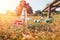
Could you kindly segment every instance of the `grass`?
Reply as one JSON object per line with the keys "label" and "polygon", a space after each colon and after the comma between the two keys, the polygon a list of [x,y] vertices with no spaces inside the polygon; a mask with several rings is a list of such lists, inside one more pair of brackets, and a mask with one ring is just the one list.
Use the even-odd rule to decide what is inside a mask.
{"label": "grass", "polygon": [[[27,29],[25,26],[21,26],[15,27],[13,24],[13,22],[14,20],[20,18],[16,16],[15,16],[1,15],[0,18],[0,40],[60,40],[60,14],[57,14],[53,16],[54,21],[51,23],[46,23],[45,20],[42,21],[38,23],[32,22],[36,19],[40,19],[42,17],[38,16],[27,16],[34,19],[30,21],[28,21],[28,25],[33,24],[33,27],[32,25],[27,27]],[[29,37],[25,37],[24,35],[28,36]],[[43,18],[46,19],[46,17]]]}

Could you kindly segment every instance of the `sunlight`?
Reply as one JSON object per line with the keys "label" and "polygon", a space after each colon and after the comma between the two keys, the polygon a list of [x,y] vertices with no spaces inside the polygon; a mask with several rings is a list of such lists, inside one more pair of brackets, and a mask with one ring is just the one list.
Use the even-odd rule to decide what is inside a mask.
{"label": "sunlight", "polygon": [[6,10],[14,11],[15,9],[18,5],[20,0],[0,0],[0,12],[4,14],[6,13]]}

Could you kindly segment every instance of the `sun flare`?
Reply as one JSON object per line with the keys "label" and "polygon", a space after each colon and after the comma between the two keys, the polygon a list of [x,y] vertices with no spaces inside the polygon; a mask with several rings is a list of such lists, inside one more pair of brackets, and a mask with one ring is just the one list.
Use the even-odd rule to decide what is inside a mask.
{"label": "sun flare", "polygon": [[18,5],[20,0],[0,0],[0,12],[4,14],[6,13],[6,10],[14,11],[15,9]]}

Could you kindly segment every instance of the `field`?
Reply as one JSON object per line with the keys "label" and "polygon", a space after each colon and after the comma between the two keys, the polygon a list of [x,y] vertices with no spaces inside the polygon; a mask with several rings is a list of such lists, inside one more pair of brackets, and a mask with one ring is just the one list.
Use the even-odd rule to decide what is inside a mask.
{"label": "field", "polygon": [[20,25],[16,27],[16,25],[15,27],[13,23],[15,19],[19,19],[19,17],[15,16],[4,15],[0,15],[0,40],[60,40],[60,14],[57,14],[53,16],[52,15],[53,21],[52,23],[46,23],[45,21],[47,17],[44,17],[44,20],[42,20],[38,23],[34,22],[34,20],[38,19],[38,20],[42,17],[38,16],[29,16],[27,17],[34,19],[27,22],[28,26],[29,27],[21,26]]}

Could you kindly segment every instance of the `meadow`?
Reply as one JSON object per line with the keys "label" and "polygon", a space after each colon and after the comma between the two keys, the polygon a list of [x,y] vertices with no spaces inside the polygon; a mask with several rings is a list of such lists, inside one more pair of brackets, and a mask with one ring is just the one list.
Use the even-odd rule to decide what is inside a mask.
{"label": "meadow", "polygon": [[39,16],[28,16],[29,18],[33,18],[31,19],[33,20],[27,21],[28,27],[17,25],[19,26],[14,26],[13,21],[14,23],[14,20],[21,18],[19,16],[15,16],[5,15],[0,15],[0,40],[60,40],[60,14],[57,14],[53,16],[52,15],[53,21],[52,23],[46,23],[45,21],[47,17],[44,17],[44,20],[42,20],[39,22],[37,23],[33,21],[37,19],[40,20],[41,17]]}

